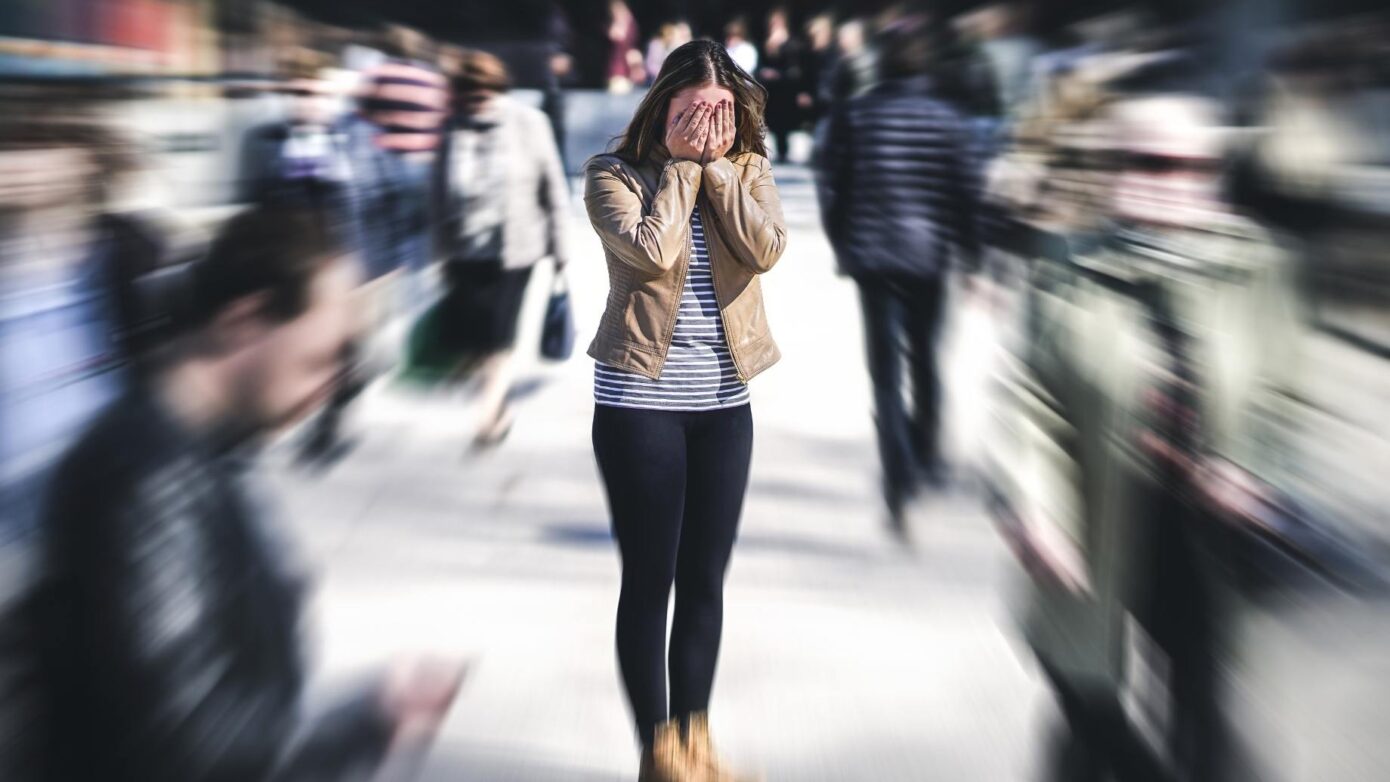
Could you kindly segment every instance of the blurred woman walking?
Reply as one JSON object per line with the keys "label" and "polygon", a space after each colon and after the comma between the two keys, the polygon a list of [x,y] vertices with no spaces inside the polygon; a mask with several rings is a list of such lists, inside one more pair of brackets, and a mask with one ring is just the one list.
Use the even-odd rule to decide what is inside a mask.
{"label": "blurred woman walking", "polygon": [[479,421],[475,445],[497,445],[509,431],[514,417],[508,399],[513,373],[512,351],[517,331],[517,321],[533,266],[542,259],[552,258],[561,273],[566,263],[563,228],[569,190],[549,121],[542,112],[507,98],[511,80],[503,63],[491,54],[473,51],[462,53],[457,74],[452,77],[454,109],[436,165],[434,200],[437,253],[443,260],[447,290],[440,312],[441,337],[454,351],[480,359]]}

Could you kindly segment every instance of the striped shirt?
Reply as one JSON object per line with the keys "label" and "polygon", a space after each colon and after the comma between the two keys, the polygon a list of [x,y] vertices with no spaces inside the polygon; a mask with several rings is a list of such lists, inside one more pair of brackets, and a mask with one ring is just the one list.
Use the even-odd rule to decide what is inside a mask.
{"label": "striped shirt", "polygon": [[401,153],[427,152],[438,148],[441,128],[449,105],[448,83],[444,76],[423,63],[400,60],[387,60],[365,75],[362,102],[363,112],[384,129],[377,142],[382,148]]}
{"label": "striped shirt", "polygon": [[600,363],[595,367],[595,401],[600,405],[670,411],[699,411],[723,409],[749,403],[748,385],[738,378],[728,346],[714,290],[712,273],[699,211],[697,206],[691,216],[691,233],[694,250],[690,262],[671,343],[661,376],[656,380]]}

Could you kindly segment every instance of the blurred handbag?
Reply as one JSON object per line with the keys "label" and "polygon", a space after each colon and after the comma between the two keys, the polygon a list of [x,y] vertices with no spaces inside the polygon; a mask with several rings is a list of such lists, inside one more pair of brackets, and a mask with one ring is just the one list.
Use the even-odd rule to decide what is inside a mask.
{"label": "blurred handbag", "polygon": [[572,355],[575,341],[575,331],[568,282],[563,271],[558,271],[555,277],[545,315],[541,339],[540,352],[543,358],[553,361],[565,361]]}

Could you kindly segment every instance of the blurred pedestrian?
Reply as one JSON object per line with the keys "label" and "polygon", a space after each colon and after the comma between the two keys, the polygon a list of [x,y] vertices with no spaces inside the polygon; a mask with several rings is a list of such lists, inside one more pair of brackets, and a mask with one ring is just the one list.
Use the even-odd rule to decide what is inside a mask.
{"label": "blurred pedestrian", "polygon": [[123,391],[138,373],[143,354],[153,347],[153,314],[141,299],[136,281],[159,264],[163,243],[158,231],[139,215],[114,210],[110,196],[136,162],[117,134],[96,119],[57,118],[21,111],[0,125],[0,512],[0,542],[31,532],[37,520],[38,500],[54,460],[94,415]]}
{"label": "blurred pedestrian", "polygon": [[[901,25],[884,37],[880,62],[882,82],[868,93],[834,109],[818,174],[821,217],[841,272],[853,278],[859,287],[883,476],[883,495],[893,530],[904,533],[904,511],[925,479],[940,487],[947,476],[939,447],[940,386],[935,345],[945,306],[946,280],[955,258],[972,271],[979,255],[975,226],[976,176],[970,164],[968,129],[960,114],[933,93],[925,21]],[[903,387],[908,387],[912,404],[904,406]]]}
{"label": "blurred pedestrian", "polygon": [[834,18],[826,13],[812,18],[806,24],[807,48],[802,64],[801,75],[796,101],[801,118],[801,125],[813,129],[828,112],[830,95],[829,80],[838,58],[835,42]]}
{"label": "blurred pedestrian", "polygon": [[746,20],[741,16],[733,19],[725,27],[725,47],[732,60],[747,73],[756,73],[759,62],[759,54],[756,45],[750,41]]}
{"label": "blurred pedestrian", "polygon": [[459,668],[451,663],[402,662],[388,675],[315,715],[307,711],[298,629],[306,580],[253,489],[248,457],[256,445],[321,403],[330,390],[352,323],[356,269],[318,216],[298,209],[259,209],[235,217],[188,276],[196,317],[148,380],[109,407],[64,458],[53,483],[44,528],[41,579],[25,618],[41,692],[27,728],[39,747],[25,780],[330,780],[358,778],[390,750],[420,749],[442,719],[459,684]]}
{"label": "blurred pedestrian", "polygon": [[609,92],[622,94],[631,91],[634,81],[644,81],[640,78],[633,79],[643,66],[641,54],[638,48],[640,44],[640,31],[635,17],[626,3],[621,0],[611,0],[609,7],[610,20],[607,33],[609,46],[606,75]]}
{"label": "blurred pedestrian", "polygon": [[[596,156],[586,164],[585,198],[590,220],[604,247],[611,283],[608,304],[588,353],[596,359],[593,446],[604,482],[623,567],[616,632],[619,664],[643,751],[641,780],[737,780],[717,758],[710,745],[707,717],[722,627],[723,586],[747,486],[753,431],[747,383],[781,356],[768,329],[759,280],[779,260],[788,235],[761,135],[765,92],[716,42],[694,41],[672,52],[613,153]],[[668,599],[674,583],[676,604],[667,648]]]}
{"label": "blurred pedestrian", "polygon": [[650,78],[655,79],[670,52],[693,39],[692,33],[688,23],[682,20],[667,23],[662,26],[658,35],[652,38],[647,49],[646,68]]}
{"label": "blurred pedestrian", "polygon": [[878,80],[877,52],[868,45],[865,22],[859,19],[850,19],[840,25],[835,36],[838,53],[834,68],[829,75],[828,93],[831,103],[835,104],[866,93]]}
{"label": "blurred pedestrian", "polygon": [[330,464],[345,454],[351,443],[342,433],[342,422],[349,405],[384,366],[395,360],[392,347],[386,343],[387,327],[403,310],[414,276],[428,259],[429,229],[429,177],[448,103],[447,80],[428,63],[408,57],[421,46],[413,31],[398,29],[385,46],[395,55],[364,73],[356,111],[343,118],[338,128],[350,173],[345,200],[346,224],[364,271],[363,319],[375,325],[347,347],[352,355],[330,403],[310,427],[301,454],[309,463]]}
{"label": "blurred pedestrian", "polygon": [[801,87],[804,47],[800,39],[792,35],[788,9],[778,6],[769,13],[767,23],[767,36],[764,43],[757,73],[759,80],[768,91],[767,121],[768,129],[776,144],[776,160],[784,163],[788,158],[791,132],[799,127],[799,115],[797,97]]}
{"label": "blurred pedestrian", "polygon": [[568,185],[546,115],[509,98],[510,80],[503,61],[483,51],[464,52],[457,72],[452,78],[454,109],[436,165],[433,202],[437,255],[443,259],[447,291],[440,307],[441,339],[449,348],[481,360],[480,420],[475,443],[482,446],[498,444],[508,432],[514,418],[508,399],[513,373],[512,349],[516,338],[517,321],[533,266],[543,258],[553,259],[558,275],[565,269],[564,225],[568,204]]}

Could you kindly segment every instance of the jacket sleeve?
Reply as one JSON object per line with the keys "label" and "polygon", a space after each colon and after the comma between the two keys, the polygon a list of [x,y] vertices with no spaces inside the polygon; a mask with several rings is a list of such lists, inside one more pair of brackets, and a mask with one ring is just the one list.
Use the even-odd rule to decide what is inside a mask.
{"label": "jacket sleeve", "polygon": [[963,271],[973,273],[980,271],[982,248],[982,226],[981,197],[983,186],[981,171],[982,162],[971,141],[970,130],[963,120],[957,120],[954,124],[948,195]]}
{"label": "jacket sleeve", "polygon": [[853,170],[851,150],[849,140],[847,109],[838,103],[825,121],[825,137],[818,153],[815,170],[819,211],[823,229],[833,246],[837,246],[841,235],[843,222],[842,195],[849,190],[851,183],[847,180]]}
{"label": "jacket sleeve", "polygon": [[565,226],[570,195],[569,186],[555,136],[547,118],[538,111],[533,119],[536,126],[535,136],[538,143],[537,154],[542,156],[542,181],[539,196],[546,210],[548,230],[547,241],[548,253],[558,265],[564,265],[568,259],[568,248],[566,243]]}
{"label": "jacket sleeve", "polygon": [[605,248],[623,262],[646,274],[659,275],[673,268],[687,248],[689,224],[701,178],[701,167],[697,162],[681,160],[668,163],[663,171],[649,211],[644,214],[642,200],[617,174],[606,160],[594,159],[586,166],[584,199],[590,220]]}
{"label": "jacket sleeve", "polygon": [[103,553],[83,560],[84,603],[103,608],[92,612],[87,641],[103,672],[98,696],[123,706],[124,725],[117,726],[119,751],[131,760],[135,777],[157,782],[297,782],[340,779],[376,763],[385,752],[391,726],[370,698],[355,698],[315,721],[302,718],[298,658],[277,659],[246,648],[251,639],[267,634],[293,637],[292,614],[276,606],[263,606],[257,627],[237,627],[234,623],[249,617],[228,617],[226,586],[255,579],[254,567],[240,558],[218,561],[206,523],[179,494],[188,487],[147,480],[132,489],[133,497],[86,528],[103,539],[86,541]]}
{"label": "jacket sleeve", "polygon": [[758,173],[751,186],[745,185],[731,162],[724,157],[704,166],[703,190],[722,230],[721,234],[733,250],[738,261],[754,273],[768,272],[779,260],[786,246],[787,232],[771,167],[767,159],[757,156]]}

